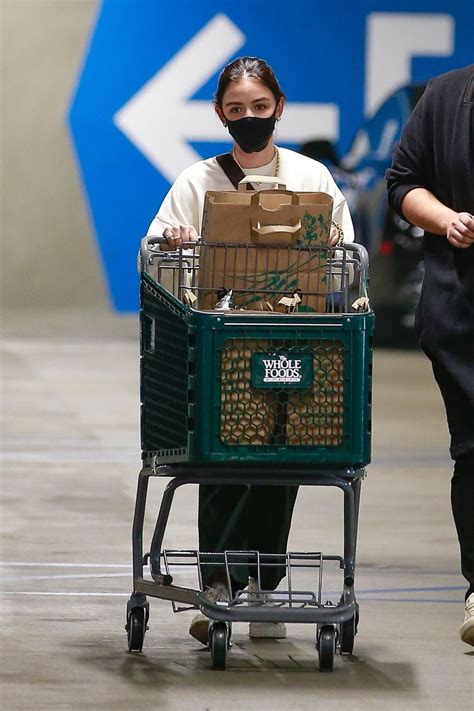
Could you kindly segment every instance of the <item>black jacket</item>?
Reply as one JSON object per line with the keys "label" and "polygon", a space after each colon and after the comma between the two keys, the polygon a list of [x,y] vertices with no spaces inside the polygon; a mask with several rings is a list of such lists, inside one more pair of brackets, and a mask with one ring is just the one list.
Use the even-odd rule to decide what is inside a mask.
{"label": "black jacket", "polygon": [[[395,145],[392,168],[387,171],[388,195],[389,203],[400,216],[404,217],[401,207],[402,200],[410,190],[419,187],[427,188],[444,204],[457,212],[474,213],[474,64],[437,77],[430,81],[421,99],[415,108],[406,126],[399,144]],[[465,250],[454,247],[442,236],[426,233],[424,239],[425,275],[417,315],[417,329],[421,345],[428,355],[446,367],[474,403],[474,244]]]}

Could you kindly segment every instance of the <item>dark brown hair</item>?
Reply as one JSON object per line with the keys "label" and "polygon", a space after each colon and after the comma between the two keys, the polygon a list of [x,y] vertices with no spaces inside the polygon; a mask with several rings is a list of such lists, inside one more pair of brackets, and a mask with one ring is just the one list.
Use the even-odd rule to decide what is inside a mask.
{"label": "dark brown hair", "polygon": [[249,78],[254,78],[260,80],[273,94],[277,103],[280,98],[285,96],[273,71],[269,64],[260,58],[259,57],[240,57],[225,66],[219,77],[217,89],[214,99],[215,104],[221,107],[224,94],[229,84],[233,81]]}

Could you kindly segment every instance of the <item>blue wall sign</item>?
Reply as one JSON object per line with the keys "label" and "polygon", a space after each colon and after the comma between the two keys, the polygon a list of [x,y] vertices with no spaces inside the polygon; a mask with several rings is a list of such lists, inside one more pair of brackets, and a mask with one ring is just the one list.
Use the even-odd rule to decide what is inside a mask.
{"label": "blue wall sign", "polygon": [[361,120],[375,111],[386,96],[401,85],[422,80],[473,61],[472,46],[474,7],[471,0],[361,0],[357,3],[318,4],[311,0],[295,0],[291,4],[278,0],[181,0],[172,4],[152,0],[103,0],[70,111],[70,125],[113,306],[120,311],[135,311],[138,304],[136,255],[139,244],[171,183],[183,168],[195,161],[229,149],[228,135],[214,114],[212,100],[221,66],[239,55],[256,55],[265,58],[274,68],[287,95],[287,106],[276,137],[279,144],[294,147],[311,138],[331,138],[345,152]]}

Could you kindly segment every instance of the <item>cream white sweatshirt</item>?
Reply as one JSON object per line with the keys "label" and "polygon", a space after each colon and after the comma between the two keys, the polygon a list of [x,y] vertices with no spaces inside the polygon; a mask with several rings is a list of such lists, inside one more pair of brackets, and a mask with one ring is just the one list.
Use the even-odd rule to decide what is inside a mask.
{"label": "cream white sweatshirt", "polygon": [[[214,157],[194,163],[180,174],[166,196],[148,231],[148,235],[160,236],[166,227],[181,225],[193,225],[200,236],[205,193],[209,190],[218,191],[235,190]],[[354,242],[354,231],[351,217],[346,201],[327,168],[319,162],[288,149],[279,148],[280,159],[279,178],[289,191],[325,192],[333,197],[334,202],[332,219],[341,226],[344,232],[344,242]],[[264,166],[243,170],[246,175],[275,175],[276,157],[271,162]],[[260,187],[267,187],[263,183]]]}

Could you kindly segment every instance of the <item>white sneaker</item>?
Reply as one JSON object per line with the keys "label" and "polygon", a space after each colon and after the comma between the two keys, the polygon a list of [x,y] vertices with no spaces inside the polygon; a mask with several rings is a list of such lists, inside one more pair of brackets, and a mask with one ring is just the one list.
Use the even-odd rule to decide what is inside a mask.
{"label": "white sneaker", "polygon": [[[209,627],[212,621],[202,613],[198,613],[192,621],[189,630],[189,634],[203,644],[207,646],[209,642]],[[226,585],[222,583],[216,583],[206,589],[205,594],[206,598],[211,602],[225,601],[229,601],[229,593]]]}
{"label": "white sneaker", "polygon": [[[283,622],[251,622],[249,625],[249,636],[252,638],[261,638],[282,639],[286,638],[286,628]],[[258,593],[258,581],[254,578],[249,576],[248,593],[248,605],[254,605],[259,604],[269,606],[276,604],[272,600],[272,595],[266,594]]]}
{"label": "white sneaker", "polygon": [[474,647],[474,592],[466,599],[465,612],[465,618],[463,623],[460,629],[460,634],[462,641]]}

